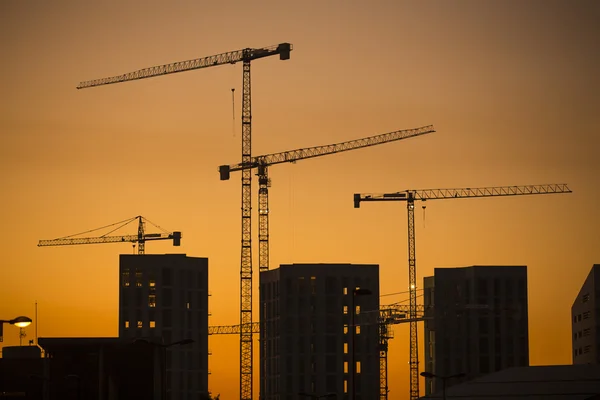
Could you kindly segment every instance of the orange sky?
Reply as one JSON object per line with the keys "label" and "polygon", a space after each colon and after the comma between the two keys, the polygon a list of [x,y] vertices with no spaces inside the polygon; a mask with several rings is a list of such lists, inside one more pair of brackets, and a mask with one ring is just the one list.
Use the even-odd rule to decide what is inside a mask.
{"label": "orange sky", "polygon": [[[117,336],[118,254],[132,252],[126,244],[37,248],[37,241],[76,233],[142,214],[166,229],[183,231],[182,247],[173,249],[167,241],[147,244],[148,253],[180,252],[209,258],[212,326],[239,323],[240,195],[239,173],[227,182],[219,181],[217,166],[240,161],[240,122],[241,65],[225,66],[152,79],[77,91],[79,81],[112,76],[145,67],[289,41],[295,47],[288,62],[272,57],[252,63],[253,151],[255,155],[342,141],[432,123],[438,132],[407,141],[271,168],[271,266],[294,262],[380,263],[381,294],[407,290],[406,215],[404,203],[368,204],[354,210],[351,196],[356,192],[389,192],[407,189],[567,183],[574,193],[563,195],[429,202],[424,217],[420,206],[416,212],[418,282],[436,267],[481,264],[526,264],[529,274],[531,364],[571,363],[569,308],[592,264],[600,262],[599,158],[600,54],[599,2],[591,1],[435,1],[157,2],[1,1],[0,6],[0,149],[1,219],[0,318],[34,314],[34,301],[39,301],[39,336]],[[210,390],[231,399],[238,394],[237,336],[211,337]],[[408,399],[408,325],[399,325],[390,347],[390,400]],[[5,326],[5,345],[18,344],[18,329]],[[236,118],[232,119],[231,88],[236,88]],[[382,304],[405,299],[406,295],[382,297]]]}

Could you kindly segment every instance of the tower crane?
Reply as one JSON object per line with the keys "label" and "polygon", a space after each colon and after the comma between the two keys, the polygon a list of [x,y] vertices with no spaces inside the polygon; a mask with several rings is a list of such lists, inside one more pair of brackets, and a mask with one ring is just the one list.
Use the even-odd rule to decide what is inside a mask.
{"label": "tower crane", "polygon": [[293,163],[300,160],[328,155],[392,142],[435,132],[432,125],[412,129],[400,130],[330,145],[317,146],[252,157],[249,162],[230,165],[219,166],[220,180],[229,180],[231,172],[248,170],[256,168],[259,182],[258,200],[259,210],[259,271],[265,271],[269,269],[269,226],[268,189],[271,184],[268,174],[268,168],[273,165],[284,163]]}
{"label": "tower crane", "polygon": [[[251,160],[251,79],[250,71],[251,61],[275,55],[279,55],[280,60],[288,60],[293,47],[289,42],[262,48],[248,48],[216,55],[147,68],[116,76],[100,79],[81,82],[76,89],[80,89],[148,78],[169,74],[228,64],[243,63],[242,103],[242,164],[248,164]],[[251,242],[251,184],[252,178],[250,169],[244,168],[242,172],[242,236],[241,243],[240,324],[242,328],[240,332],[240,400],[250,400],[252,396],[252,334],[251,330],[252,316],[252,265]]]}
{"label": "tower crane", "polygon": [[442,189],[406,190],[400,192],[380,194],[354,194],[354,207],[359,208],[362,201],[403,201],[407,203],[408,217],[408,246],[409,292],[410,348],[410,400],[416,400],[419,396],[419,379],[417,326],[416,281],[416,261],[414,215],[414,202],[441,199],[471,198],[505,196],[572,193],[566,184],[546,184],[542,185],[510,186],[472,188]]}
{"label": "tower crane", "polygon": [[[69,245],[91,244],[112,243],[118,243],[129,242],[138,244],[138,254],[142,255],[145,254],[145,242],[156,240],[173,240],[173,246],[180,246],[181,237],[181,232],[177,231],[172,232],[168,232],[154,224],[142,216],[137,216],[126,220],[118,222],[99,228],[94,229],[77,234],[55,239],[45,240],[40,240],[37,247]],[[137,235],[117,235],[107,236],[110,234],[130,223],[138,219],[138,231]],[[106,234],[95,237],[77,237],[80,235],[89,233],[100,230],[108,229],[116,227]],[[145,223],[147,222],[164,231],[160,233],[145,233]]]}

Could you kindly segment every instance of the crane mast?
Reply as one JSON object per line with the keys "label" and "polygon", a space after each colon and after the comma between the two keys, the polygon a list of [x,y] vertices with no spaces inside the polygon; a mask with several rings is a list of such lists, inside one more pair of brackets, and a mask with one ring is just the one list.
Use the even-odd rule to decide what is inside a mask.
{"label": "crane mast", "polygon": [[419,375],[417,313],[416,295],[417,291],[416,272],[416,251],[414,221],[414,202],[441,199],[473,198],[486,197],[528,195],[569,193],[573,192],[564,184],[547,184],[543,185],[508,186],[494,187],[442,189],[407,190],[393,193],[377,194],[354,194],[354,207],[359,208],[362,201],[403,201],[407,202],[408,220],[408,254],[409,276],[409,290],[410,349],[410,399],[415,400],[419,398]]}

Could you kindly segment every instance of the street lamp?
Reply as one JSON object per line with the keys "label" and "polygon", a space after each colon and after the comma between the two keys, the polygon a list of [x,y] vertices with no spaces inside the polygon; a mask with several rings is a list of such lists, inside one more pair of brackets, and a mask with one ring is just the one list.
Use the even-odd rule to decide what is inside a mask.
{"label": "street lamp", "polygon": [[28,317],[24,316],[20,316],[10,320],[0,320],[0,342],[4,341],[3,340],[3,325],[6,323],[13,325],[14,325],[20,328],[24,328],[28,326],[32,323],[32,319]]}
{"label": "street lamp", "polygon": [[321,395],[314,394],[303,392],[299,392],[298,395],[313,398],[311,399],[317,400],[327,398],[337,398],[337,394],[335,393],[329,393]]}
{"label": "street lamp", "polygon": [[443,400],[446,400],[446,380],[454,378],[460,378],[466,376],[466,374],[465,373],[461,373],[450,375],[445,376],[433,374],[433,373],[424,371],[420,373],[421,376],[432,379],[435,378],[441,379],[442,383],[442,396]]}
{"label": "street lamp", "polygon": [[355,288],[353,291],[351,298],[351,314],[350,325],[352,330],[351,337],[351,395],[350,399],[353,400],[355,399],[355,380],[356,376],[355,355],[355,342],[356,328],[354,320],[355,311],[355,296],[364,296],[372,294],[371,290],[367,289]]}

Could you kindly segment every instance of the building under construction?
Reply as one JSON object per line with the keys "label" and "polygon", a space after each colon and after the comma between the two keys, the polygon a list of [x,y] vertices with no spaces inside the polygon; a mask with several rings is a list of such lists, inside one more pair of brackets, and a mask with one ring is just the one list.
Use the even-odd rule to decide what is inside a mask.
{"label": "building under construction", "polygon": [[510,367],[524,367],[529,365],[528,327],[527,266],[472,266],[461,268],[435,268],[433,277],[424,277],[424,304],[426,311],[425,328],[425,371],[437,376],[432,379],[427,379],[426,394],[434,393],[442,389],[443,384],[449,387],[460,382],[469,380]]}
{"label": "building under construction", "polygon": [[260,338],[261,398],[266,400],[295,399],[302,393],[311,396],[321,396],[336,392],[339,399],[365,400],[379,398],[379,339],[378,324],[368,322],[378,319],[368,317],[379,313],[379,265],[333,264],[292,264],[260,273]]}
{"label": "building under construction", "polygon": [[163,391],[166,399],[176,399],[197,398],[208,393],[208,258],[188,257],[184,254],[167,254],[165,255],[120,255],[119,322],[119,337],[140,341],[146,341],[162,350],[164,364],[160,367],[165,371]]}

